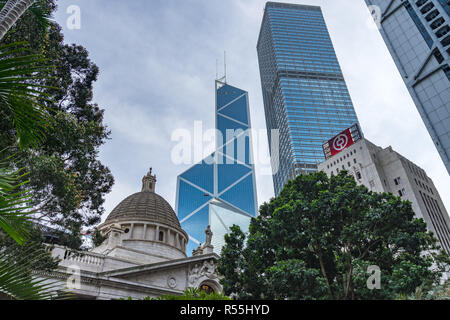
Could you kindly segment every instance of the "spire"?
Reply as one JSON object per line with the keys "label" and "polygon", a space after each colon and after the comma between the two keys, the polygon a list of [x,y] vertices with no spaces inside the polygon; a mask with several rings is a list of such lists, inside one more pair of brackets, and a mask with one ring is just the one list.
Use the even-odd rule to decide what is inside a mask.
{"label": "spire", "polygon": [[150,169],[146,176],[143,177],[142,182],[142,192],[155,192],[155,185],[157,180],[156,179],[156,175],[152,175],[152,168],[150,168]]}
{"label": "spire", "polygon": [[224,51],[224,74],[223,76],[219,78],[218,67],[218,61],[216,58],[216,83],[218,82],[222,84],[226,84],[227,82],[227,74],[226,57],[226,51]]}

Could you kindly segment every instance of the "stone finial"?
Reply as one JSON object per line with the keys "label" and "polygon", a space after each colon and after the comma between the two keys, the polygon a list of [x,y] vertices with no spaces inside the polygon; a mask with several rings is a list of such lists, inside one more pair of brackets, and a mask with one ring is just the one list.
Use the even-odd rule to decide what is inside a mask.
{"label": "stone finial", "polygon": [[146,176],[143,177],[142,182],[142,192],[146,191],[149,192],[155,192],[155,185],[157,180],[156,179],[156,175],[152,175],[152,168],[150,168],[150,169]]}

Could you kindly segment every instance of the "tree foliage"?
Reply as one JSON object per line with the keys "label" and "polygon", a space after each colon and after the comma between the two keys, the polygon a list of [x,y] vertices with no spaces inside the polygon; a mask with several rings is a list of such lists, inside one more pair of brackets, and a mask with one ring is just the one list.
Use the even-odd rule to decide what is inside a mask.
{"label": "tree foliage", "polygon": [[[401,294],[410,295],[420,286],[426,290],[437,284],[444,270],[449,270],[450,259],[437,245],[437,240],[426,228],[424,221],[415,217],[410,203],[387,193],[380,194],[369,191],[366,187],[357,185],[353,178],[343,171],[338,175],[329,178],[323,173],[302,175],[287,184],[278,197],[261,206],[258,218],[252,219],[245,245],[245,236],[237,226],[232,227],[231,232],[225,238],[226,244],[223,248],[218,270],[223,277],[222,283],[225,294],[244,299],[392,299]],[[378,266],[381,271],[381,289],[368,289],[367,281],[370,276],[367,272],[369,266]]]}
{"label": "tree foliage", "polygon": [[[14,120],[15,114],[9,109],[2,106],[0,110],[0,150],[5,149],[4,159],[15,153],[20,159],[25,171],[30,172],[27,178],[30,182],[27,186],[31,192],[31,213],[42,223],[59,227],[73,235],[65,244],[77,250],[82,243],[80,237],[82,229],[89,228],[98,223],[104,211],[104,195],[110,191],[114,181],[109,169],[98,160],[99,147],[106,142],[110,133],[103,122],[103,110],[93,102],[93,85],[97,78],[100,69],[89,59],[88,51],[80,45],[66,44],[60,26],[54,22],[49,22],[47,18],[56,8],[54,0],[40,0],[37,7],[31,7],[1,41],[5,45],[25,40],[30,44],[27,55],[41,55],[51,67],[33,71],[33,78],[26,81],[39,89],[32,98],[52,120],[51,129],[46,131],[39,144],[23,149],[15,141],[20,128]],[[16,52],[9,55],[12,59],[22,59],[26,56],[24,52]],[[43,20],[47,23],[43,30]],[[37,8],[42,13],[36,14]]]}
{"label": "tree foliage", "polygon": [[[89,61],[86,51],[81,47],[64,45],[59,26],[46,20],[55,7],[52,0],[39,0],[19,20],[0,45],[0,229],[0,293],[12,299],[48,299],[54,296],[56,282],[36,276],[35,272],[53,270],[59,264],[51,256],[43,244],[41,231],[35,227],[30,218],[59,225],[64,229],[73,232],[68,242],[73,248],[80,245],[79,233],[82,226],[88,226],[98,221],[102,211],[103,195],[111,188],[112,178],[108,170],[97,161],[98,148],[109,135],[102,123],[103,111],[91,103],[92,95],[92,84],[98,72],[97,67]],[[48,58],[58,65],[54,68],[47,67]],[[18,1],[0,1],[0,6],[13,4]],[[8,21],[7,27],[2,26],[2,32],[7,31],[11,25]],[[31,45],[25,49],[23,40],[27,40]],[[83,213],[82,209],[92,210],[93,214]],[[22,6],[20,14],[25,10]],[[26,176],[31,169],[32,174]]]}

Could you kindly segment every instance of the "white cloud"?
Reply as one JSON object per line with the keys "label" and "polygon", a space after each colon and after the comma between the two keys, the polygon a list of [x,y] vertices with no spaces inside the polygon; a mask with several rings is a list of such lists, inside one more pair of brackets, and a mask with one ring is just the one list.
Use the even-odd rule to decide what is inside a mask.
{"label": "white cloud", "polygon": [[[158,177],[157,191],[174,206],[175,198],[176,176],[188,166],[173,166],[170,161],[171,148],[170,135],[177,128],[191,129],[195,120],[203,120],[205,128],[214,127],[214,79],[216,71],[216,58],[222,63],[223,50],[227,50],[228,82],[249,92],[252,126],[256,129],[265,129],[265,123],[256,48],[265,0],[194,0],[190,1],[168,0],[138,0],[126,1],[86,0],[60,0],[56,20],[65,27],[66,7],[75,3],[81,7],[81,30],[64,30],[66,41],[81,44],[89,50],[91,58],[100,67],[101,73],[95,87],[95,100],[105,111],[106,121],[112,131],[112,139],[102,148],[101,159],[112,171],[117,182],[106,201],[108,212],[126,195],[140,190],[140,179],[152,165]],[[304,0],[287,2],[309,4],[321,6],[357,113],[366,136],[371,141],[384,147],[392,145],[395,150],[425,169],[435,183],[447,207],[450,208],[450,199],[447,192],[450,188],[449,176],[434,146],[378,31],[369,24],[370,15],[363,0]],[[268,201],[274,194],[271,176],[257,176],[258,202]]]}

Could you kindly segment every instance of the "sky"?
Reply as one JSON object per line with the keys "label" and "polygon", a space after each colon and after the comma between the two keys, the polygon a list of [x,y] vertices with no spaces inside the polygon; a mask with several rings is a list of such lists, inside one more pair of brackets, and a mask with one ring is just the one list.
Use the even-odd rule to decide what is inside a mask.
{"label": "sky", "polygon": [[[105,110],[105,123],[112,132],[110,138],[100,151],[100,159],[111,171],[116,181],[112,191],[106,196],[104,220],[114,207],[127,196],[140,191],[142,178],[151,166],[157,177],[156,192],[162,196],[175,208],[176,180],[178,175],[191,166],[174,164],[170,155],[177,143],[171,139],[174,131],[182,129],[193,131],[195,121],[202,121],[203,130],[214,128],[214,117],[216,66],[219,59],[219,73],[223,73],[222,60],[226,50],[228,84],[241,88],[249,93],[250,113],[253,130],[266,130],[256,46],[266,0],[57,0],[58,8],[54,18],[63,28],[66,44],[76,43],[83,46],[89,51],[91,60],[99,66],[100,73],[94,88],[93,101]],[[450,209],[450,178],[378,30],[363,0],[286,0],[282,2],[321,6],[349,91],[365,137],[381,147],[391,146],[398,152],[424,169],[433,180],[447,209]],[[274,196],[272,177],[256,164],[258,204],[268,201]],[[75,4],[80,10],[79,28],[73,28],[72,9]],[[258,139],[256,147],[267,150],[267,139]]]}

